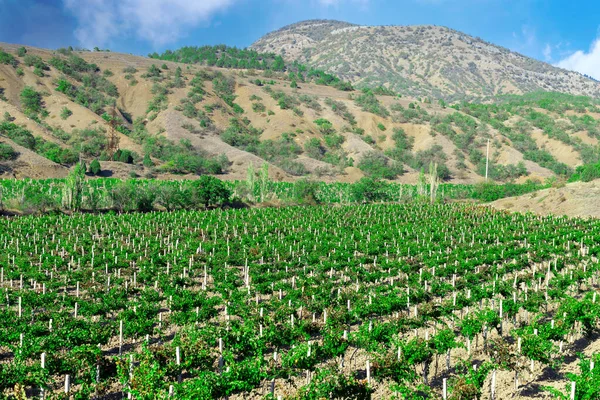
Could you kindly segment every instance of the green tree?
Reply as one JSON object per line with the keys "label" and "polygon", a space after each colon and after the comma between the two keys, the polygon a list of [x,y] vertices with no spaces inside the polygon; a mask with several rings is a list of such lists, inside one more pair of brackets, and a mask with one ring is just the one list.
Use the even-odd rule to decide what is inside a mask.
{"label": "green tree", "polygon": [[212,176],[205,175],[193,183],[193,193],[196,200],[207,208],[211,206],[222,206],[230,200],[231,192],[222,181]]}
{"label": "green tree", "polygon": [[279,55],[275,57],[272,67],[272,70],[277,71],[284,71],[285,69],[285,63],[283,59],[280,55]]}
{"label": "green tree", "polygon": [[367,202],[384,201],[389,200],[389,194],[385,191],[386,187],[384,182],[372,178],[364,177],[351,186],[351,194],[354,201],[361,202]]}
{"label": "green tree", "polygon": [[99,161],[97,160],[99,159],[95,159],[90,163],[89,172],[94,175],[98,175],[101,171],[101,166]]}

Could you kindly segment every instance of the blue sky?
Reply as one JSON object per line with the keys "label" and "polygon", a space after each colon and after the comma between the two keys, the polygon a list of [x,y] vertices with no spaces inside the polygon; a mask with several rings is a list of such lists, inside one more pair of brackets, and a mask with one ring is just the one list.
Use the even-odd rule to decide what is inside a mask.
{"label": "blue sky", "polygon": [[598,41],[600,20],[600,8],[591,0],[568,1],[564,0],[87,0],[0,0],[0,42],[20,43],[39,47],[56,48],[70,45],[91,48],[96,46],[122,52],[145,55],[150,52],[176,48],[186,45],[225,44],[246,47],[262,35],[285,25],[307,19],[319,18],[336,19],[366,25],[404,25],[425,24],[444,25],[533,57],[600,78],[600,45]]}

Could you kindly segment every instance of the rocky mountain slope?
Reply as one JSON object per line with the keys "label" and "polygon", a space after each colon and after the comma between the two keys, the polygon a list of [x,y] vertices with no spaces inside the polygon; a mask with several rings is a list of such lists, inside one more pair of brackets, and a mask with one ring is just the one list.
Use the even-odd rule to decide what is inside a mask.
{"label": "rocky mountain slope", "polygon": [[[600,157],[600,107],[596,100],[553,93],[542,93],[502,98],[494,104],[465,103],[447,104],[409,96],[399,97],[384,91],[347,91],[290,78],[287,72],[216,68],[184,64],[110,52],[77,52],[64,49],[56,51],[0,43],[0,125],[0,172],[2,177],[62,177],[79,158],[89,162],[99,158],[102,168],[100,176],[129,177],[140,176],[175,179],[209,173],[228,179],[245,179],[250,166],[257,170],[267,162],[272,179],[289,181],[305,177],[330,181],[353,182],[364,176],[380,177],[415,184],[421,170],[427,171],[432,162],[437,163],[439,176],[448,182],[471,183],[484,181],[486,145],[490,143],[490,179],[498,181],[537,179],[568,175],[578,164],[597,162]],[[111,128],[113,105],[121,152],[117,158],[107,159],[107,135]]]}
{"label": "rocky mountain slope", "polygon": [[402,94],[417,96],[430,96],[449,100],[469,98],[483,98],[504,93],[521,94],[539,90],[554,91],[579,95],[597,96],[600,92],[600,83],[575,72],[560,69],[454,30],[437,26],[360,26],[338,21],[312,20],[290,25],[268,34],[250,46],[257,51],[281,54],[287,59],[299,61],[335,74],[356,84],[366,86],[384,85]]}

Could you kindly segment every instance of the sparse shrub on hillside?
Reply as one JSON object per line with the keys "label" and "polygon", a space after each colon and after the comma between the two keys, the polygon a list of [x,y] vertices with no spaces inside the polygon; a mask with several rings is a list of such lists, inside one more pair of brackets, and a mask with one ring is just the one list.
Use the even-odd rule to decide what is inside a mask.
{"label": "sparse shrub on hillside", "polygon": [[65,120],[67,119],[73,114],[71,110],[66,107],[63,107],[60,114],[61,119]]}
{"label": "sparse shrub on hillside", "polygon": [[355,126],[356,122],[355,118],[352,113],[350,113],[347,107],[344,102],[334,100],[330,98],[326,98],[324,101],[326,105],[328,105],[335,114],[341,117],[348,122],[351,126]]}
{"label": "sparse shrub on hillside", "polygon": [[332,149],[339,149],[343,143],[344,143],[345,139],[343,136],[336,134],[325,135],[324,139],[327,146]]}
{"label": "sparse shrub on hillside", "polygon": [[304,94],[298,96],[298,100],[303,103],[306,107],[310,108],[316,111],[321,111],[322,109],[321,105],[316,97]]}
{"label": "sparse shrub on hillside", "polygon": [[326,152],[326,149],[322,146],[321,141],[317,138],[311,138],[305,143],[304,148],[305,153],[310,157],[317,160],[322,160],[322,159]]}
{"label": "sparse shrub on hillside", "polygon": [[148,68],[146,73],[142,75],[142,78],[157,80],[162,80],[162,71],[155,65],[153,64]]}
{"label": "sparse shrub on hillside", "polygon": [[28,113],[37,114],[41,112],[43,107],[41,94],[31,87],[27,85],[21,92],[20,96],[21,104],[25,112]]}
{"label": "sparse shrub on hillside", "polygon": [[229,106],[233,106],[233,102],[237,96],[234,93],[235,85],[235,81],[222,75],[221,75],[213,79],[213,90],[216,92],[214,93],[229,105]]}
{"label": "sparse shrub on hillside", "polygon": [[56,83],[57,87],[56,90],[65,94],[73,101],[87,108],[100,115],[105,112],[104,107],[113,105],[115,100],[111,98],[118,97],[118,91],[115,85],[110,82],[104,77],[97,73],[100,69],[94,64],[89,64],[82,59],[76,56],[72,56],[68,59],[65,59],[57,57],[53,57],[49,62],[54,67],[65,74],[72,77],[77,81],[83,83],[80,86],[73,84],[68,80],[64,78],[59,79]]}
{"label": "sparse shrub on hillside", "polygon": [[78,158],[74,151],[68,148],[62,148],[54,143],[48,142],[39,137],[34,137],[32,133],[27,129],[10,122],[0,123],[0,134],[7,136],[10,139],[17,144],[35,152],[57,163],[68,165],[74,164]]}
{"label": "sparse shrub on hillside", "polygon": [[292,160],[288,159],[284,159],[277,165],[289,174],[295,176],[303,176],[309,173],[305,166],[299,162]]}
{"label": "sparse shrub on hillside", "polygon": [[18,61],[14,56],[9,53],[5,52],[1,47],[0,50],[0,64],[10,65],[14,67],[15,69],[18,65]]}
{"label": "sparse shrub on hillside", "polygon": [[232,106],[232,110],[237,114],[243,114],[244,112],[243,108],[239,105],[236,103],[235,102]]}
{"label": "sparse shrub on hillside", "polygon": [[374,178],[395,179],[396,177],[404,172],[402,166],[398,163],[394,161],[390,161],[384,154],[378,151],[371,151],[366,153],[357,165],[359,169],[369,176]]}
{"label": "sparse shrub on hillside", "polygon": [[259,138],[261,131],[253,128],[249,128],[236,120],[232,119],[229,127],[221,133],[221,139],[226,143],[232,146],[236,147],[255,153],[259,143]]}
{"label": "sparse shrub on hillside", "polygon": [[387,129],[383,123],[378,123],[378,125],[377,125],[379,130],[384,131]]}
{"label": "sparse shrub on hillside", "polygon": [[446,164],[447,157],[440,145],[433,145],[428,149],[419,151],[415,154],[412,162],[410,166],[414,169],[419,170],[423,170],[425,173],[429,173],[429,167],[433,164],[437,164],[437,175],[440,180],[448,180],[451,176],[450,171]]}
{"label": "sparse shrub on hillside", "polygon": [[33,55],[25,55],[23,59],[23,62],[26,66],[31,67],[39,68],[41,70],[49,70],[49,66],[45,63],[41,57]]}
{"label": "sparse shrub on hillside", "polygon": [[317,119],[313,122],[318,126],[320,133],[324,135],[329,135],[337,133],[332,124],[329,120],[322,118]]}
{"label": "sparse shrub on hillside", "polygon": [[366,135],[362,137],[363,141],[371,146],[376,145],[376,141],[373,137],[369,135]]}
{"label": "sparse shrub on hillside", "polygon": [[136,68],[132,66],[128,66],[128,67],[123,68],[123,73],[128,74],[133,74],[137,73],[137,69]]}
{"label": "sparse shrub on hillside", "polygon": [[578,181],[589,182],[600,178],[600,161],[599,163],[582,165],[577,167],[574,174],[570,177],[569,181],[571,182]]}
{"label": "sparse shrub on hillside", "polygon": [[3,161],[8,161],[13,160],[17,157],[19,153],[14,150],[11,146],[5,143],[0,143],[0,160]]}
{"label": "sparse shrub on hillside", "polygon": [[374,114],[385,118],[389,116],[389,112],[379,101],[370,89],[363,89],[363,92],[354,99],[356,104],[361,107],[363,111],[370,112]]}
{"label": "sparse shrub on hillside", "polygon": [[21,46],[17,51],[17,55],[20,57],[24,57],[27,53],[27,49],[25,47]]}
{"label": "sparse shrub on hillside", "polygon": [[258,102],[252,104],[252,108],[254,112],[259,113],[264,113],[266,110],[265,104]]}
{"label": "sparse shrub on hillside", "polygon": [[84,129],[77,129],[73,131],[72,137],[69,143],[75,151],[86,157],[99,157],[102,152],[108,143],[105,132],[99,129],[88,128]]}
{"label": "sparse shrub on hillside", "polygon": [[158,83],[154,83],[152,87],[151,91],[155,96],[149,101],[146,113],[157,112],[157,113],[168,108],[168,100],[167,95],[169,92],[166,87],[162,86]]}
{"label": "sparse shrub on hillside", "polygon": [[408,136],[402,128],[395,128],[392,137],[395,143],[394,148],[388,149],[385,153],[386,155],[396,161],[408,164],[412,164],[413,160],[413,155],[411,152],[414,142],[414,137]]}
{"label": "sparse shrub on hillside", "polygon": [[392,90],[380,85],[372,89],[373,93],[376,95],[386,96],[390,96],[394,97],[398,94]]}

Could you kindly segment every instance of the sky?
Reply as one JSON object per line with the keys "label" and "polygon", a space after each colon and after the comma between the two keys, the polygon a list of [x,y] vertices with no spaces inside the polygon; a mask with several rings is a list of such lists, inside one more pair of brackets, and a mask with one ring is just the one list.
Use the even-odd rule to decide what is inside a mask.
{"label": "sky", "polygon": [[335,19],[363,25],[440,25],[452,28],[534,58],[583,73],[600,79],[600,8],[591,0],[300,0],[0,0],[0,42],[16,43],[53,49],[67,46],[104,49],[141,55],[187,46],[223,44],[245,48],[266,33],[292,23],[308,19]]}

